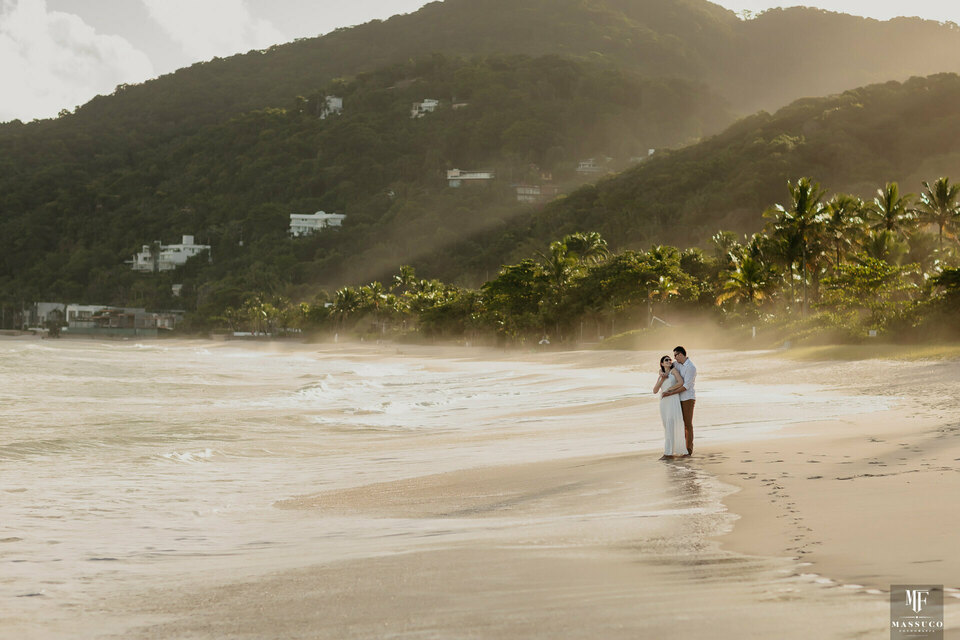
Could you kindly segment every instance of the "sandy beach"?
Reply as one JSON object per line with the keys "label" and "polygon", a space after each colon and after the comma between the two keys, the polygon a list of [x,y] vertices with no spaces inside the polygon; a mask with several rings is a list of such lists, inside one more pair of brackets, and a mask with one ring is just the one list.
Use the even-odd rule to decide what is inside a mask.
{"label": "sandy beach", "polygon": [[[1,637],[194,638],[478,638],[503,637],[868,638],[888,634],[890,584],[933,583],[945,585],[947,638],[960,626],[960,563],[953,552],[958,522],[952,506],[959,485],[960,362],[953,360],[830,362],[798,362],[778,353],[690,352],[698,365],[697,454],[683,461],[658,462],[662,431],[647,380],[652,354],[621,352],[504,353],[492,350],[363,345],[337,348],[337,357],[381,367],[415,363],[430,375],[499,370],[517,387],[545,372],[563,371],[576,402],[537,401],[544,388],[496,410],[483,398],[458,421],[487,420],[485,429],[435,430],[429,409],[415,419],[425,433],[412,436],[377,435],[391,447],[377,453],[392,469],[378,477],[332,476],[327,488],[293,483],[264,505],[271,524],[307,541],[261,556],[199,558],[196,573],[172,568],[93,591],[85,605],[48,616],[33,602],[0,620]],[[248,352],[323,359],[334,347],[246,345]],[[429,443],[430,456],[413,455]],[[522,425],[502,431],[488,425]]]}

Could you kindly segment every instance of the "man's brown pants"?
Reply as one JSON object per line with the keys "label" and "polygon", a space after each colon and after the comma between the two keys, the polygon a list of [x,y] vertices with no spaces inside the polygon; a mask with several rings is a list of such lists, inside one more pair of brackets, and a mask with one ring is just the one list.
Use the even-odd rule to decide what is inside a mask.
{"label": "man's brown pants", "polygon": [[693,431],[693,418],[695,403],[695,399],[681,401],[681,406],[684,425],[685,437],[687,452],[692,455],[693,451],[694,432]]}

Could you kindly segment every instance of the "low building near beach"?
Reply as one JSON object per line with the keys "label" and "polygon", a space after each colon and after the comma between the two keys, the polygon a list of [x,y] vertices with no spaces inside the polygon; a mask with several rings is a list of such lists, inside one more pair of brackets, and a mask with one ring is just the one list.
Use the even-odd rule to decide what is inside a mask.
{"label": "low building near beach", "polygon": [[319,211],[313,214],[290,214],[290,226],[289,233],[295,237],[307,236],[324,230],[331,227],[341,227],[342,223],[346,216],[342,214],[327,213],[323,211]]}
{"label": "low building near beach", "polygon": [[105,305],[90,305],[68,304],[66,308],[64,335],[117,336],[156,337],[162,332],[172,331],[184,317],[184,311],[166,311],[150,312],[143,308],[120,307]]}
{"label": "low building near beach", "polygon": [[22,318],[20,324],[23,327],[41,329],[45,328],[50,324],[60,325],[64,322],[66,310],[66,304],[58,302],[36,302],[25,306],[22,310]]}
{"label": "low building near beach", "polygon": [[193,235],[184,235],[180,244],[163,245],[158,241],[148,245],[142,245],[142,250],[135,254],[131,263],[133,270],[141,272],[156,272],[171,271],[185,264],[191,258],[211,250],[211,245],[195,244]]}

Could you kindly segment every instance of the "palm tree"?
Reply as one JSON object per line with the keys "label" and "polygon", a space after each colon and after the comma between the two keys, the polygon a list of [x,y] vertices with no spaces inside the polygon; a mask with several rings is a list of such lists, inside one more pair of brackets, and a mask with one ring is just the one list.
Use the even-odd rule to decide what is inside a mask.
{"label": "palm tree", "polygon": [[375,323],[383,334],[385,330],[385,322],[383,319],[384,312],[388,310],[389,304],[387,293],[383,285],[378,281],[374,281],[367,285],[360,287],[359,293],[362,305],[366,309],[372,311]]}
{"label": "palm tree", "polygon": [[774,258],[775,262],[780,264],[786,269],[790,290],[790,309],[796,304],[794,267],[800,261],[802,254],[800,243],[800,237],[796,230],[788,226],[776,227],[772,230],[771,237],[773,244]]}
{"label": "palm tree", "polygon": [[745,256],[736,262],[736,269],[729,273],[728,277],[722,286],[724,290],[717,299],[717,305],[732,299],[746,302],[751,305],[766,298],[771,284],[771,274],[769,268],[765,267],[760,260],[750,256]]}
{"label": "palm tree", "polygon": [[413,284],[416,283],[416,276],[414,268],[409,265],[402,265],[400,268],[399,273],[393,276],[393,283],[390,290],[400,290],[404,292],[410,289]]}
{"label": "palm tree", "polygon": [[899,264],[907,250],[906,244],[898,240],[894,232],[884,229],[869,232],[862,245],[863,253],[866,257],[884,261],[891,264]]}
{"label": "palm tree", "polygon": [[878,230],[884,230],[894,233],[904,232],[916,216],[910,208],[910,204],[913,194],[900,195],[898,182],[891,182],[886,184],[884,188],[878,190],[874,199],[869,208],[873,221],[872,228]]}
{"label": "palm tree", "polygon": [[578,263],[577,256],[572,255],[563,241],[553,241],[549,247],[549,253],[538,252],[549,280],[557,297],[561,297],[566,289],[575,267]]}
{"label": "palm tree", "polygon": [[565,245],[568,255],[575,258],[580,264],[601,262],[609,256],[609,250],[606,242],[598,232],[591,232],[585,233],[579,232],[565,236],[561,242]]}
{"label": "palm tree", "polygon": [[345,287],[336,291],[333,307],[333,313],[337,315],[339,323],[342,329],[345,320],[349,315],[355,312],[359,309],[361,302],[361,298],[357,290],[351,287]]}
{"label": "palm tree", "polygon": [[648,324],[652,324],[655,310],[655,304],[659,302],[666,302],[670,297],[678,295],[685,276],[680,266],[681,254],[677,248],[666,245],[656,245],[643,255],[644,265],[639,283],[646,298],[648,310]]}
{"label": "palm tree", "polygon": [[823,207],[822,200],[825,194],[818,183],[803,176],[795,184],[788,182],[788,187],[791,197],[791,202],[787,207],[777,204],[763,215],[774,220],[774,229],[779,235],[788,237],[795,234],[795,241],[799,243],[803,290],[803,304],[800,312],[805,313],[808,305],[807,284],[808,280],[807,273],[811,243],[823,226]]}
{"label": "palm tree", "polygon": [[730,231],[720,231],[712,236],[711,241],[714,247],[716,261],[721,270],[725,270],[732,264],[734,255],[738,252],[740,246],[738,240],[738,236],[734,233]]}
{"label": "palm tree", "polygon": [[774,240],[762,233],[756,233],[750,236],[745,236],[745,243],[739,251],[739,256],[744,257],[749,257],[764,262],[775,255],[776,251],[776,244]]}
{"label": "palm tree", "polygon": [[861,216],[864,204],[859,198],[846,194],[837,194],[826,204],[825,211],[824,232],[835,253],[834,269],[837,270],[842,263],[843,255],[853,247],[862,230],[863,220]]}
{"label": "palm tree", "polygon": [[252,325],[253,333],[256,335],[267,332],[269,305],[263,300],[263,294],[259,294],[246,300],[244,304],[244,312],[246,316],[250,321]]}
{"label": "palm tree", "polygon": [[569,251],[565,241],[553,241],[549,247],[549,253],[537,252],[543,263],[542,266],[552,293],[550,302],[554,316],[555,326],[555,336],[560,337],[560,307],[570,282],[580,264],[577,256]]}
{"label": "palm tree", "polygon": [[658,302],[666,302],[670,297],[679,295],[679,285],[670,275],[656,275],[652,273],[647,276],[645,286],[648,310],[648,326],[652,326],[654,315],[654,305]]}
{"label": "palm tree", "polygon": [[952,232],[954,227],[960,218],[960,205],[958,205],[958,196],[960,196],[960,184],[951,185],[949,179],[941,176],[932,187],[925,181],[923,183],[924,191],[921,196],[918,211],[922,221],[938,225],[939,231],[939,248],[942,253],[943,245],[943,237],[946,232],[949,237],[956,237]]}

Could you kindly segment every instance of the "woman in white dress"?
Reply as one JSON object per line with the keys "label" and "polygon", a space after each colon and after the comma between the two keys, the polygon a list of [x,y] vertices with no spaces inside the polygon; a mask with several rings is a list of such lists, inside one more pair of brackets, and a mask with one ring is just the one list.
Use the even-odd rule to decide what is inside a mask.
{"label": "woman in white dress", "polygon": [[661,360],[658,380],[653,390],[654,393],[661,393],[660,406],[660,411],[665,433],[664,455],[660,459],[669,459],[687,455],[683,418],[679,394],[674,394],[664,397],[661,392],[681,387],[684,383],[682,376],[672,362],[670,356],[664,356]]}

